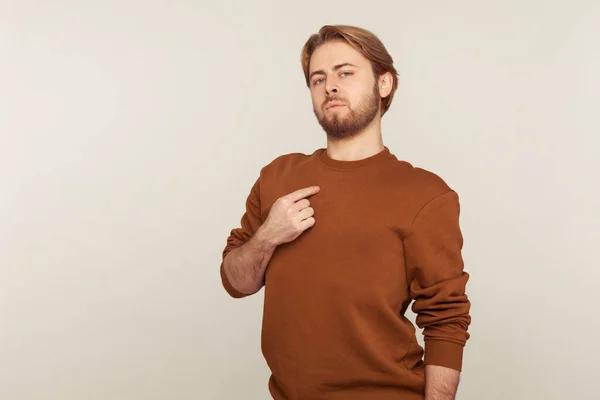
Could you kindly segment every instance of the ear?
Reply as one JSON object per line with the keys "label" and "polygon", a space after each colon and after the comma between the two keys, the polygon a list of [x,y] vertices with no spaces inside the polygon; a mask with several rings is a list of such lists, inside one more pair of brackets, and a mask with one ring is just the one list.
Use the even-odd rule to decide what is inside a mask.
{"label": "ear", "polygon": [[394,78],[391,72],[386,72],[386,73],[380,76],[378,85],[381,98],[385,98],[390,95],[391,92],[393,87],[394,79]]}

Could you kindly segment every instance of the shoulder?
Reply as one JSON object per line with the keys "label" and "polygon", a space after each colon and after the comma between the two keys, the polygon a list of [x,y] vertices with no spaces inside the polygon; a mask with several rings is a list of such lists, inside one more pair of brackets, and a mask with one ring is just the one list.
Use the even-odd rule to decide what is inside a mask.
{"label": "shoulder", "polygon": [[427,192],[442,194],[452,189],[450,187],[447,183],[442,177],[435,172],[425,169],[417,167],[413,167],[410,172],[411,176],[411,179],[416,187]]}
{"label": "shoulder", "polygon": [[413,201],[418,208],[423,205],[440,196],[454,191],[442,176],[436,172],[423,168],[414,166],[410,163],[405,161],[398,161],[395,169],[397,173],[397,181],[407,190],[403,193],[409,193]]}
{"label": "shoulder", "polygon": [[295,163],[306,159],[310,156],[309,155],[299,152],[294,152],[292,153],[288,153],[280,155],[274,158],[268,165],[280,165],[290,163]]}
{"label": "shoulder", "polygon": [[277,156],[265,165],[261,170],[261,175],[270,175],[274,173],[280,174],[285,171],[289,171],[290,169],[295,167],[302,163],[307,162],[311,155],[299,152],[294,152],[292,153],[288,153]]}

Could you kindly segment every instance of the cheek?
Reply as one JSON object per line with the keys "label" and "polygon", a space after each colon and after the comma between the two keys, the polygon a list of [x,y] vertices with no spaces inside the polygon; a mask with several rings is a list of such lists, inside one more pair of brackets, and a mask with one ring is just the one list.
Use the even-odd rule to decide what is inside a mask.
{"label": "cheek", "polygon": [[322,94],[314,92],[311,92],[311,96],[313,107],[319,111],[320,111],[322,105],[324,100],[324,96]]}
{"label": "cheek", "polygon": [[356,107],[356,106],[361,104],[368,99],[371,94],[370,92],[366,92],[360,91],[361,92],[349,93],[348,97],[348,101],[349,101],[352,107]]}
{"label": "cheek", "polygon": [[348,82],[348,84],[345,88],[348,101],[353,105],[357,105],[372,96],[374,88],[374,83],[367,81],[356,81],[354,82]]}

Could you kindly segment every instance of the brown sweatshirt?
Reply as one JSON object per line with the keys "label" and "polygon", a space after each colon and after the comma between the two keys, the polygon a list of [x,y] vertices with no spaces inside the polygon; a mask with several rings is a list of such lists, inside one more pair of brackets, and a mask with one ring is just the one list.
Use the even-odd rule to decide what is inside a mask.
{"label": "brown sweatshirt", "polygon": [[[464,290],[469,276],[463,269],[462,250],[463,240],[459,224],[459,200],[457,194],[437,175],[399,160],[386,147],[380,152],[363,160],[345,161],[331,159],[323,147],[311,154],[293,153],[278,157],[262,169],[248,196],[240,227],[232,230],[222,255],[244,244],[265,220],[273,203],[281,196],[311,185],[320,185],[320,192],[308,198],[314,210],[315,225],[305,231],[294,241],[280,245],[275,249],[266,271],[262,333],[262,352],[272,373],[268,383],[270,394],[277,400],[415,400],[424,398],[424,364],[433,364],[461,370],[463,348],[468,337],[470,303]],[[416,341],[414,325],[403,315],[413,300],[412,307],[418,326],[424,330],[424,350]],[[221,278],[224,287],[233,298],[245,297],[231,286],[221,264]]]}

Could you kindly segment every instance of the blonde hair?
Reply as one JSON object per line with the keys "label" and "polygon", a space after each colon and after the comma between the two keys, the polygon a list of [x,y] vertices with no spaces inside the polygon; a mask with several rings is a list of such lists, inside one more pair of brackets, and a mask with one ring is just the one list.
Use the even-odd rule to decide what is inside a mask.
{"label": "blonde hair", "polygon": [[314,51],[322,45],[330,41],[343,41],[359,52],[370,61],[376,79],[380,76],[387,72],[392,73],[393,77],[392,89],[389,95],[382,99],[382,106],[381,115],[383,116],[390,106],[393,98],[398,86],[398,74],[393,64],[393,60],[383,44],[377,36],[368,30],[353,26],[343,25],[326,25],[321,27],[317,34],[311,35],[303,47],[301,54],[301,62],[304,73],[307,86],[310,87],[309,76],[309,68],[310,60]]}

